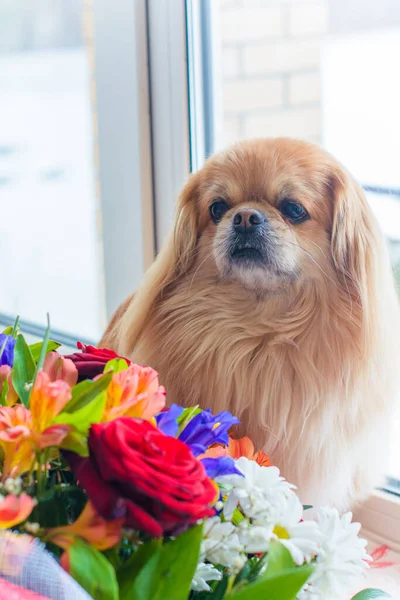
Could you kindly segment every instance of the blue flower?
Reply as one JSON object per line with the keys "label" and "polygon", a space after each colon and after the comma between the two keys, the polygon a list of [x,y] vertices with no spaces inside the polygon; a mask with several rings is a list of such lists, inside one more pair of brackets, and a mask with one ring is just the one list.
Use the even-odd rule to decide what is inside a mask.
{"label": "blue flower", "polygon": [[0,334],[0,366],[5,365],[13,366],[14,356],[14,349],[16,340],[11,336],[4,334]]}
{"label": "blue flower", "polygon": [[228,445],[229,441],[228,435],[228,431],[232,425],[239,423],[239,420],[231,415],[231,413],[224,411],[215,416],[211,414],[209,409],[198,414],[190,421],[179,435],[179,439],[189,445],[194,455],[197,456],[205,452],[208,447],[214,444],[219,444]]}
{"label": "blue flower", "polygon": [[225,456],[224,457],[212,458],[206,458],[199,460],[204,466],[208,476],[213,479],[215,479],[227,475],[238,475],[243,476],[242,472],[236,468],[234,460],[231,457]]}
{"label": "blue flower", "polygon": [[167,436],[176,437],[179,427],[178,422],[177,422],[182,413],[184,409],[178,405],[172,404],[168,410],[163,412],[156,416],[157,427]]}

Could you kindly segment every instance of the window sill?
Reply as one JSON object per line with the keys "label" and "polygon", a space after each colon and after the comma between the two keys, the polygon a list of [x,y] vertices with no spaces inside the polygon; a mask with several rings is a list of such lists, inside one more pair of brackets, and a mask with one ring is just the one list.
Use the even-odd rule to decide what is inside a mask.
{"label": "window sill", "polygon": [[363,537],[380,545],[387,545],[395,552],[400,552],[400,497],[394,495],[387,492],[376,490],[366,503],[354,512],[354,520],[360,522],[362,527],[361,531]]}

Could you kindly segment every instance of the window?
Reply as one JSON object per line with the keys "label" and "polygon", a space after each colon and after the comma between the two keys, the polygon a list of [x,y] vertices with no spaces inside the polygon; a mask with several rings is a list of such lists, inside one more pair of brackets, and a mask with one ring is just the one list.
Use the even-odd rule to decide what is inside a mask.
{"label": "window", "polygon": [[[122,0],[116,6],[108,0],[3,0],[0,9],[0,244],[3,270],[0,291],[0,322],[7,324],[19,313],[31,335],[39,335],[48,310],[53,328],[66,344],[78,338],[97,341],[113,311],[137,286],[171,227],[176,198],[189,171],[198,169],[209,154],[237,140],[255,136],[296,136],[324,146],[348,167],[365,188],[369,200],[386,235],[400,286],[400,128],[398,60],[400,49],[400,6],[398,0],[250,0]],[[394,443],[388,471],[395,486],[400,479],[399,445]]]}
{"label": "window", "polygon": [[93,338],[99,334],[102,313],[101,276],[101,257],[94,155],[92,78],[90,54],[87,42],[87,15],[79,0],[33,2],[29,0],[2,2],[0,21],[2,29],[0,37],[0,187],[2,212],[0,237],[2,248],[3,282],[0,293],[1,312],[22,317],[35,323],[44,323],[48,309],[55,328]]}
{"label": "window", "polygon": [[138,284],[145,268],[153,260],[154,248],[148,108],[145,3],[123,0],[115,11],[109,2],[85,0],[6,0],[0,7],[0,199],[1,206],[0,243],[2,257],[2,283],[0,291],[0,322],[7,324],[20,314],[26,332],[39,336],[49,311],[54,335],[68,343],[78,339],[98,341],[109,317],[118,305]]}
{"label": "window", "polygon": [[[400,170],[398,166],[400,151],[400,81],[397,75],[397,58],[400,54],[400,6],[396,0],[387,0],[377,3],[372,0],[301,0],[284,2],[267,0],[220,0],[204,2],[189,1],[188,35],[190,64],[189,72],[196,83],[196,72],[200,70],[202,77],[190,90],[195,99],[191,99],[192,119],[204,118],[205,124],[192,128],[192,153],[199,166],[199,145],[203,150],[202,160],[211,152],[243,138],[285,136],[301,138],[323,146],[343,162],[364,187],[369,201],[387,238],[395,272],[400,290]],[[400,413],[395,423],[392,452],[387,464],[392,488],[400,489],[400,436]],[[202,101],[202,111],[195,105]],[[200,143],[193,135],[197,134],[202,139]]]}

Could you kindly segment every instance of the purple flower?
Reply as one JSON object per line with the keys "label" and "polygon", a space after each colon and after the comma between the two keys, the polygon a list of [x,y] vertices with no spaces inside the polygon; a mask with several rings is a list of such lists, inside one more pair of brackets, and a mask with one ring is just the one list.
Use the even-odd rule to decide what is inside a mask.
{"label": "purple flower", "polygon": [[198,414],[190,421],[179,435],[179,439],[189,445],[194,455],[197,456],[205,452],[208,447],[214,444],[228,445],[229,441],[228,435],[228,431],[232,425],[239,423],[239,420],[228,412],[224,411],[216,415],[212,415],[209,409]]}
{"label": "purple flower", "polygon": [[204,466],[208,476],[213,479],[215,479],[227,475],[238,475],[243,476],[242,472],[235,467],[235,462],[232,458],[227,456],[215,458],[206,458],[199,460]]}
{"label": "purple flower", "polygon": [[172,437],[176,437],[179,429],[178,420],[182,413],[184,409],[178,405],[172,404],[170,408],[156,416],[156,420],[158,429],[162,431],[166,435]]}
{"label": "purple flower", "polygon": [[0,366],[5,365],[13,366],[14,356],[14,349],[16,340],[11,336],[4,334],[0,334]]}

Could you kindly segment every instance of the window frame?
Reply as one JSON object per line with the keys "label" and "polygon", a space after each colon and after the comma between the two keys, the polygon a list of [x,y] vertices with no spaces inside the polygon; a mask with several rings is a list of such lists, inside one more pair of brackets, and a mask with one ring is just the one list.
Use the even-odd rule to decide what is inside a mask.
{"label": "window frame", "polygon": [[186,5],[184,0],[147,0],[149,64],[149,81],[150,89],[154,202],[156,242],[156,250],[159,251],[162,244],[166,239],[173,223],[176,201],[183,184],[190,172],[191,164],[189,118],[188,72],[186,22]]}
{"label": "window frame", "polygon": [[354,512],[354,520],[360,522],[362,535],[370,541],[382,545],[388,545],[391,550],[400,553],[400,496],[391,493],[385,490],[375,490],[373,494],[367,499],[365,503]]}
{"label": "window frame", "polygon": [[93,15],[93,57],[94,69],[93,102],[95,111],[96,155],[98,178],[99,220],[101,224],[103,275],[103,289],[105,300],[105,323],[109,320],[120,303],[133,292],[140,282],[144,272],[153,261],[155,250],[155,230],[153,198],[153,173],[152,166],[147,13],[147,4],[145,0],[120,0],[117,8],[107,0],[92,1]]}

